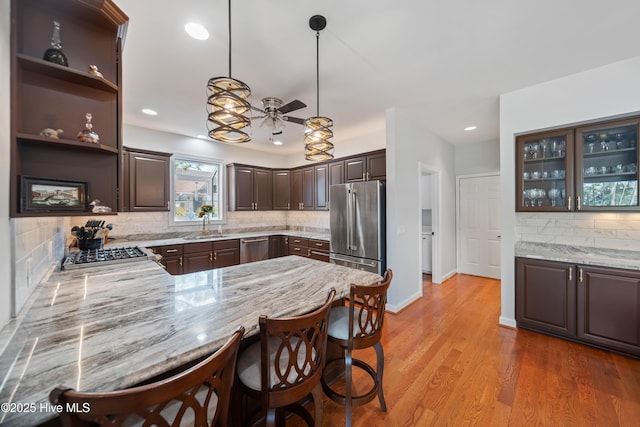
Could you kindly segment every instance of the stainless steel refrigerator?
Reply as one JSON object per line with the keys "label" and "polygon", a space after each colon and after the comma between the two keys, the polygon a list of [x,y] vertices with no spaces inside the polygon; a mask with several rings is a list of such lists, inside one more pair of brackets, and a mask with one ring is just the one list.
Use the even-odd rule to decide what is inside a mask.
{"label": "stainless steel refrigerator", "polygon": [[386,210],[385,183],[381,181],[367,181],[335,185],[330,186],[330,258],[333,263],[371,272],[375,272],[382,275],[386,268]]}

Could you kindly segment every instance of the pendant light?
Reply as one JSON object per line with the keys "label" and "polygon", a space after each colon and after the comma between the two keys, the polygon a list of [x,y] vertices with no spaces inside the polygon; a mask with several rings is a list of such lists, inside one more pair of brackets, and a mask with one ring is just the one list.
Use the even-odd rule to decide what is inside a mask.
{"label": "pendant light", "polygon": [[231,77],[231,0],[228,1],[229,57],[229,77],[218,77],[209,79],[207,86],[207,104],[208,118],[207,125],[209,137],[222,142],[228,142],[243,143],[251,140],[251,121],[248,114],[251,110],[251,91],[248,85]]}
{"label": "pendant light", "polygon": [[320,161],[332,159],[334,158],[333,154],[334,146],[330,139],[333,138],[332,126],[333,122],[330,118],[320,116],[319,111],[319,41],[320,31],[326,27],[326,19],[320,15],[315,15],[310,18],[309,23],[310,28],[316,32],[316,49],[317,53],[316,57],[317,63],[316,69],[317,73],[317,80],[316,84],[317,94],[317,109],[316,116],[308,118],[304,122],[305,159],[311,161]]}

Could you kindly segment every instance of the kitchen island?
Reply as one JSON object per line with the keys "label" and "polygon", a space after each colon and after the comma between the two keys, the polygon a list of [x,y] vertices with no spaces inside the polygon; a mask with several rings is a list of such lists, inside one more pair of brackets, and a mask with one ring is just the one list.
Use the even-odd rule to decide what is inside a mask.
{"label": "kitchen island", "polygon": [[90,269],[54,272],[36,289],[19,316],[7,325],[0,336],[0,371],[3,377],[0,392],[0,403],[8,403],[12,411],[0,413],[0,425],[34,425],[54,417],[55,413],[47,405],[49,391],[60,384],[83,391],[105,391],[129,387],[212,353],[241,325],[245,327],[247,336],[258,334],[258,316],[263,315],[276,317],[300,315],[322,305],[331,286],[337,290],[336,298],[347,296],[350,283],[371,284],[381,279],[379,275],[296,256],[280,258],[172,277],[153,260]]}

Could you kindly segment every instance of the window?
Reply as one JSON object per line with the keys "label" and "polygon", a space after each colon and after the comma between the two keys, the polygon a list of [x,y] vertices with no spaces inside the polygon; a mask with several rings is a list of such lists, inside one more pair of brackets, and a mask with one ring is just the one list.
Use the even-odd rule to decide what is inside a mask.
{"label": "window", "polygon": [[222,161],[198,159],[178,156],[174,156],[172,160],[173,164],[173,223],[178,224],[187,224],[191,222],[199,221],[198,213],[202,205],[212,205],[211,221],[220,221],[224,220],[223,173],[224,169]]}

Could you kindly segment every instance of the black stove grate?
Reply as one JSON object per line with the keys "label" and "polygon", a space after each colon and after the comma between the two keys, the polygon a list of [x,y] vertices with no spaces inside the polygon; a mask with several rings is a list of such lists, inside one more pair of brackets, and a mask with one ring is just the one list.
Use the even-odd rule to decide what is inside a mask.
{"label": "black stove grate", "polygon": [[88,250],[81,250],[70,255],[63,260],[62,269],[68,269],[92,266],[101,266],[105,264],[112,264],[135,261],[142,261],[150,258],[150,254],[137,246],[125,247]]}

